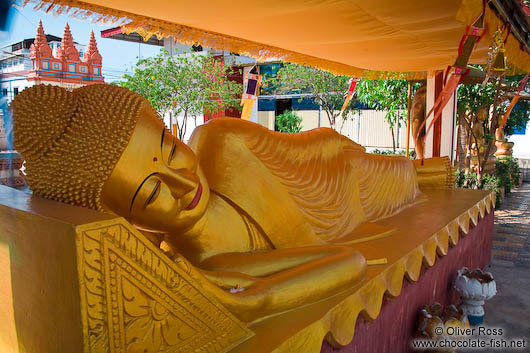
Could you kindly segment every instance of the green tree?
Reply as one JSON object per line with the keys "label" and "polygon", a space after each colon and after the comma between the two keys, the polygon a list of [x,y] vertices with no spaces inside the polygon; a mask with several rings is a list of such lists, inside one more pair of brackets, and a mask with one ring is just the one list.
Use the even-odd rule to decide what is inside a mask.
{"label": "green tree", "polygon": [[[458,123],[460,127],[460,132],[465,134],[467,156],[474,156],[465,160],[463,166],[467,173],[471,173],[471,160],[476,159],[476,167],[477,179],[480,185],[485,172],[488,160],[493,152],[496,139],[495,134],[501,120],[507,109],[514,94],[518,89],[522,76],[499,77],[484,84],[474,84],[460,85],[458,89]],[[528,119],[528,102],[522,101],[517,110],[513,110],[504,129],[507,133],[511,133],[514,128],[526,126]]]}
{"label": "green tree", "polygon": [[[526,99],[520,99],[512,111],[504,127],[505,135],[512,135],[516,129],[525,129],[527,125],[530,120],[530,100]],[[505,105],[508,106],[510,100],[515,92],[519,87],[523,78],[523,75],[516,75],[512,76],[508,76],[505,78],[506,88],[506,101]],[[530,93],[530,83],[527,83],[526,88],[523,92]]]}
{"label": "green tree", "polygon": [[171,122],[176,122],[178,129],[178,137],[182,140],[186,133],[188,117],[194,119],[196,127],[197,123],[196,118],[205,113],[213,113],[226,108],[239,108],[242,86],[225,78],[231,73],[231,67],[216,59],[211,54],[187,53],[167,57],[167,51],[162,51],[158,56],[139,60],[133,73],[124,75],[120,85],[133,91],[145,97],[160,115],[169,114]]}
{"label": "green tree", "polygon": [[[313,96],[315,104],[319,105],[326,114],[331,127],[335,129],[337,123],[340,116],[340,110],[344,102],[345,94],[349,87],[349,79],[347,76],[335,75],[329,72],[307,66],[288,63],[278,70],[276,77],[267,82],[269,88],[274,86],[274,93],[278,94],[287,93],[308,93]],[[342,117],[341,128],[349,112],[353,110],[353,104],[349,104]]]}
{"label": "green tree", "polygon": [[278,131],[288,133],[296,133],[300,132],[302,127],[301,125],[302,119],[293,111],[288,110],[281,114],[276,117],[276,126]]}
{"label": "green tree", "polygon": [[515,106],[510,115],[504,128],[506,135],[510,135],[514,134],[516,130],[521,129],[525,130],[526,127],[530,119],[530,100],[520,100]]}
{"label": "green tree", "polygon": [[494,135],[497,124],[496,121],[492,127],[493,122],[489,117],[491,107],[495,102],[495,98],[498,93],[499,81],[495,84],[489,82],[485,85],[477,84],[460,85],[458,88],[457,117],[459,126],[459,133],[464,134],[465,146],[462,147],[466,156],[464,162],[459,164],[464,167],[467,175],[472,173],[471,162],[475,158],[477,181],[477,185],[481,185],[484,170],[495,140]]}
{"label": "green tree", "polygon": [[[392,134],[393,150],[395,153],[396,147],[396,142],[395,129],[401,127],[402,122],[406,120],[407,116],[408,92],[408,81],[404,80],[361,80],[356,87],[357,94],[357,98],[360,102],[364,103],[377,110],[386,112],[385,119],[388,124]],[[413,84],[413,91],[419,88],[420,84]]]}

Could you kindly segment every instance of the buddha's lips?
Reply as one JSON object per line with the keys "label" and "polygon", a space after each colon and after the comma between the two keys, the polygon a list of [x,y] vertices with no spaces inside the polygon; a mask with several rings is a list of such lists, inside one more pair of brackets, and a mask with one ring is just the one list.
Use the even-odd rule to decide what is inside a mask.
{"label": "buddha's lips", "polygon": [[188,210],[192,209],[195,207],[196,207],[200,200],[202,193],[202,185],[199,183],[196,194],[195,195],[193,199],[190,203],[186,208]]}

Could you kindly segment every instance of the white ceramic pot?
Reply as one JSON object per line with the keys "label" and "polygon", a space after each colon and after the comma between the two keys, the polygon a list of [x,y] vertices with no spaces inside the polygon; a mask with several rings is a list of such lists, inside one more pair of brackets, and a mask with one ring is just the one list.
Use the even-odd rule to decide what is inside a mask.
{"label": "white ceramic pot", "polygon": [[483,310],[484,301],[492,298],[497,293],[496,284],[491,273],[478,269],[471,271],[465,267],[458,271],[458,275],[455,281],[454,286],[455,290],[460,294],[462,301],[461,307],[468,317],[471,322],[478,320],[480,324],[484,315],[484,308]]}

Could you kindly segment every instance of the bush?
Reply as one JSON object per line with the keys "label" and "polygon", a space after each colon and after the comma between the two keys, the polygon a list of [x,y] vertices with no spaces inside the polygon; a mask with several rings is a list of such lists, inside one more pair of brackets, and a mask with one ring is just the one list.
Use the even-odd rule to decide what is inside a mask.
{"label": "bush", "polygon": [[499,207],[502,201],[501,199],[502,197],[502,193],[499,179],[495,176],[486,174],[487,175],[483,176],[481,185],[480,189],[491,190],[495,191],[496,197],[496,207]]}
{"label": "bush", "polygon": [[501,200],[501,189],[504,188],[505,192],[509,193],[513,187],[517,187],[519,185],[520,177],[520,172],[517,160],[512,157],[508,157],[496,161],[496,167],[494,175],[484,175],[479,186],[476,173],[471,173],[466,175],[463,171],[456,170],[455,175],[455,187],[477,189],[494,190],[496,194],[496,206],[499,207]]}
{"label": "bush", "polygon": [[374,149],[371,153],[375,154],[388,155],[405,155],[405,151],[397,150],[394,152],[391,150],[386,150]]}
{"label": "bush", "polygon": [[478,179],[476,173],[471,173],[466,175],[464,171],[459,170],[455,170],[455,186],[461,188],[478,189],[491,190],[495,191],[496,197],[496,207],[500,207],[502,193],[501,188],[501,182],[499,178],[495,175],[484,175],[480,184],[478,184]]}
{"label": "bush", "polygon": [[520,174],[520,169],[517,158],[511,157],[505,157],[499,160],[501,161],[501,162],[506,164],[508,167],[511,181],[512,187],[516,187],[519,186],[520,182],[521,172]]}
{"label": "bush", "polygon": [[458,170],[458,168],[455,172],[455,177],[454,181],[455,187],[460,188],[464,188],[466,177],[465,173],[461,170]]}
{"label": "bush", "polygon": [[[375,154],[388,155],[401,155],[405,156],[406,154],[406,150],[396,150],[396,152],[395,152],[392,150],[387,149],[387,150],[374,149],[371,153]],[[416,158],[416,152],[414,149],[410,151],[409,155],[409,159],[411,160],[415,160]]]}
{"label": "bush", "polygon": [[302,119],[296,115],[294,111],[286,111],[276,117],[276,127],[278,131],[288,133],[296,133],[300,132],[302,127],[301,125]]}
{"label": "bush", "polygon": [[496,161],[496,166],[495,175],[499,178],[501,182],[501,186],[505,186],[505,190],[508,194],[514,187],[518,187],[520,182],[520,170],[517,159],[512,157],[505,157]]}
{"label": "bush", "polygon": [[461,188],[478,189],[482,189],[482,185],[478,185],[478,178],[476,173],[471,173],[467,174],[463,171],[459,170],[456,170],[455,175],[455,186]]}
{"label": "bush", "polygon": [[504,187],[506,193],[510,193],[512,186],[512,182],[511,178],[510,171],[508,164],[500,160],[496,161],[495,173],[495,177],[498,179],[500,187]]}

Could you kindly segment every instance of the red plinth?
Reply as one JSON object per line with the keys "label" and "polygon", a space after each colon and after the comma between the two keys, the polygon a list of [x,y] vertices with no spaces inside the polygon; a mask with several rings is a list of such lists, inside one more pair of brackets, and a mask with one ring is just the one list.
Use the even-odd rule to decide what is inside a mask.
{"label": "red plinth", "polygon": [[428,269],[423,268],[419,280],[415,283],[410,283],[405,279],[401,294],[395,298],[386,298],[380,314],[374,322],[366,322],[360,316],[357,321],[353,340],[348,346],[337,349],[324,342],[320,353],[401,353],[414,351],[410,348],[410,340],[416,336],[416,321],[419,310],[426,304],[437,302],[445,305],[458,303],[458,296],[452,287],[458,269],[465,267],[472,269],[479,267],[483,268],[490,262],[494,219],[493,212],[480,219],[476,227],[470,228],[468,235],[460,238],[457,245],[449,250],[447,256],[437,257],[435,265]]}

